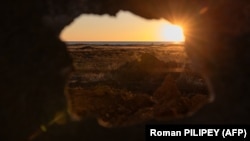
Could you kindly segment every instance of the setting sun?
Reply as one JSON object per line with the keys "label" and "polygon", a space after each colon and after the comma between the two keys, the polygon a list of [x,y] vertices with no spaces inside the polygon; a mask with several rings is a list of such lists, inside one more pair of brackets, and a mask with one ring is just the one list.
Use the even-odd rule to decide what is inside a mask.
{"label": "setting sun", "polygon": [[151,41],[156,42],[158,41],[163,42],[182,42],[185,40],[181,26],[174,25],[164,19],[150,20],[144,19],[131,13],[126,11],[123,11],[118,13],[116,17],[112,17],[108,15],[99,16],[95,15],[83,15],[73,21],[71,25],[67,26],[63,31],[60,36],[61,39],[65,41]]}
{"label": "setting sun", "polygon": [[171,25],[167,24],[163,26],[162,25],[161,32],[161,38],[166,41],[173,42],[181,42],[185,41],[185,37],[184,36],[182,27],[177,25]]}

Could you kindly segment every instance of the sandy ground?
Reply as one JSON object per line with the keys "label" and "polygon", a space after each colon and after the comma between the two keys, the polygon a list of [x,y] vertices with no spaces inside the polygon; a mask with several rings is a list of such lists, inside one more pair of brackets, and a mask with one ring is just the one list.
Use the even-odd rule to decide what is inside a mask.
{"label": "sandy ground", "polygon": [[206,85],[203,79],[193,68],[185,52],[185,46],[166,46],[162,45],[158,46],[118,46],[96,45],[70,45],[68,49],[74,61],[75,70],[71,77],[70,81],[67,88],[68,93],[69,109],[74,120],[96,118],[99,124],[105,127],[120,127],[129,126],[148,121],[148,120],[167,121],[172,119],[179,118],[192,114],[207,102],[209,96]]}

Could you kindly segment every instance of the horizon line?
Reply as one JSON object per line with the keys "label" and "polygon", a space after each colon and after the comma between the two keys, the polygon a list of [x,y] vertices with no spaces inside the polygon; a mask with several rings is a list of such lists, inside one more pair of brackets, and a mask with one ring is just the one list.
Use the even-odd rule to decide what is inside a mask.
{"label": "horizon line", "polygon": [[101,41],[95,40],[96,41],[91,41],[81,40],[83,41],[79,40],[74,40],[76,41],[73,40],[71,41],[62,41],[65,42],[163,42],[176,43],[183,43],[186,41],[128,41],[130,40],[126,41],[111,41],[113,40],[107,41],[103,41],[99,40]]}

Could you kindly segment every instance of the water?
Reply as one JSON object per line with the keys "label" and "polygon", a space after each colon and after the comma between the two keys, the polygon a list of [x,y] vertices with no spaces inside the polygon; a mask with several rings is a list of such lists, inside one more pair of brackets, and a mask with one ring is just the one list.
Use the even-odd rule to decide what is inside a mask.
{"label": "water", "polygon": [[147,46],[163,46],[177,44],[183,45],[185,43],[181,42],[172,42],[156,41],[145,41],[147,42],[143,41],[69,41],[65,43],[68,45],[94,45],[111,46],[142,46],[140,45]]}

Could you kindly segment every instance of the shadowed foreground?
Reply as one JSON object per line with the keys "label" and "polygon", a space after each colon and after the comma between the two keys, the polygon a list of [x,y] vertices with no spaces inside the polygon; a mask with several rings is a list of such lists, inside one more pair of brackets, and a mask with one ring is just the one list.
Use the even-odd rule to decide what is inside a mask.
{"label": "shadowed foreground", "polygon": [[[249,124],[250,115],[249,112],[250,107],[249,100],[250,87],[249,78],[250,29],[249,6],[250,4],[248,0],[242,0],[238,3],[233,0],[178,0],[174,1],[166,0],[129,0],[125,1],[117,0],[64,0],[60,1],[52,0],[25,0],[15,1],[3,0],[0,5],[2,18],[1,24],[0,45],[0,74],[1,82],[0,87],[1,93],[0,106],[1,112],[0,120],[1,140],[25,140],[42,124],[49,122],[55,116],[58,111],[66,111],[67,107],[65,98],[64,91],[70,72],[72,72],[72,63],[71,58],[66,49],[66,45],[59,40],[58,37],[62,29],[82,13],[105,14],[115,15],[119,10],[127,10],[146,18],[158,18],[163,17],[173,22],[177,22],[185,25],[186,37],[186,51],[197,69],[206,80],[209,88],[209,92],[214,94],[215,98],[213,103],[207,105],[193,116],[189,118],[178,120],[174,123],[191,123],[195,124],[200,123],[236,124],[238,123]],[[110,132],[101,132],[109,130],[99,127],[96,131],[100,133],[98,137],[109,138],[111,133],[115,134],[114,140],[120,139],[137,138],[142,141],[141,127],[134,127],[118,130],[111,129]],[[55,140],[60,137],[67,141],[67,136],[84,136],[81,129],[86,127],[69,127],[65,126],[51,130],[45,135],[43,140]],[[87,135],[96,135],[92,138],[97,138],[96,133],[92,132]],[[138,136],[134,136],[138,130]]]}

